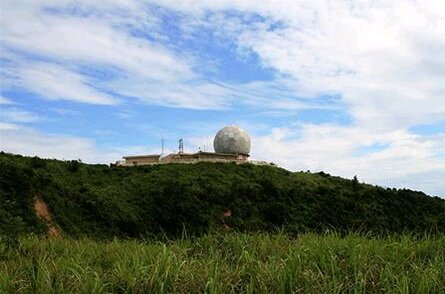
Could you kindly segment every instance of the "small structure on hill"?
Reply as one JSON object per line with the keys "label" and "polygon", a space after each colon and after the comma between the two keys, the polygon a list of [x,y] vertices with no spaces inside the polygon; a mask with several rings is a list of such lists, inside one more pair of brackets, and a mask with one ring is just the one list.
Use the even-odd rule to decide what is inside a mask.
{"label": "small structure on hill", "polygon": [[127,156],[123,157],[124,160],[116,162],[116,165],[121,166],[150,165],[172,163],[186,163],[209,162],[230,162],[243,163],[248,162],[251,144],[250,138],[247,132],[236,126],[227,126],[218,131],[214,139],[214,146],[215,152],[207,152],[199,151],[195,153],[183,153],[183,143],[182,139],[180,140],[178,153],[174,153],[164,156],[156,154],[149,155]]}

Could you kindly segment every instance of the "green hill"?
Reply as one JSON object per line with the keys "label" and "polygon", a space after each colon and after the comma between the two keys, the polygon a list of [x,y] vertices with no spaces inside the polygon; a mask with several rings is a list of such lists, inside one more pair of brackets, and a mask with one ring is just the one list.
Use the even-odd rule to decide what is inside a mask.
{"label": "green hill", "polygon": [[[97,238],[155,236],[163,235],[176,236],[184,232],[197,236],[210,230],[230,229],[249,232],[283,230],[291,234],[310,231],[318,232],[328,229],[342,232],[354,230],[373,233],[410,232],[445,232],[445,200],[409,190],[386,189],[336,177],[323,173],[293,172],[270,166],[241,165],[222,163],[177,164],[131,167],[110,167],[106,165],[91,165],[73,161],[46,160],[3,153],[0,154],[0,234],[41,233],[47,231],[49,223],[61,229],[64,235],[76,237],[85,235]],[[48,206],[52,218],[45,221],[36,216],[34,204],[38,198]]]}

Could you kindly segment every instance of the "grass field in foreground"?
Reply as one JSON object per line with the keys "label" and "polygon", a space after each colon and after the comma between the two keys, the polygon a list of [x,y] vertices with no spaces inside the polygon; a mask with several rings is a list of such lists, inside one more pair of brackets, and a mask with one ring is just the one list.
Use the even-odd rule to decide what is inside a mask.
{"label": "grass field in foreground", "polygon": [[121,240],[102,242],[86,239],[44,239],[36,237],[24,237],[11,246],[0,242],[0,293],[293,293],[445,293],[445,235],[417,237],[406,235],[376,238],[352,234],[343,237],[336,234],[306,234],[294,239],[282,233],[249,235],[237,233],[223,234],[212,234],[195,239],[185,239],[168,242]]}

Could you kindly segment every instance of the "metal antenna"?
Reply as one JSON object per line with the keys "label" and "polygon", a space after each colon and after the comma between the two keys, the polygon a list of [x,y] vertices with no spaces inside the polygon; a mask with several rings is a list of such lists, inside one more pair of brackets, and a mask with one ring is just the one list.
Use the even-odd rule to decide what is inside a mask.
{"label": "metal antenna", "polygon": [[164,153],[164,140],[162,137],[161,141],[162,151],[161,155],[165,154]]}
{"label": "metal antenna", "polygon": [[183,153],[184,149],[183,142],[183,138],[180,138],[179,141],[179,153]]}

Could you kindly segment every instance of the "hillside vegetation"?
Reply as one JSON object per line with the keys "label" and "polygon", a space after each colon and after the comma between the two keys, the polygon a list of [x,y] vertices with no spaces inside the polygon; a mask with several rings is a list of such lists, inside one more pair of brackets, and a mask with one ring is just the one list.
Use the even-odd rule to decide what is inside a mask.
{"label": "hillside vegetation", "polygon": [[88,236],[96,238],[169,236],[174,237],[182,234],[197,235],[216,230],[225,230],[249,232],[280,230],[290,234],[334,230],[338,232],[355,231],[380,234],[395,232],[445,232],[445,200],[409,190],[386,189],[336,177],[323,173],[293,172],[270,166],[241,165],[221,163],[177,164],[131,167],[110,167],[106,165],[89,165],[74,161],[47,160],[0,153],[0,235],[15,235],[23,233],[41,233],[48,230],[48,222],[36,216],[34,205],[37,199],[46,203],[54,226],[60,229],[64,235],[73,237]]}

